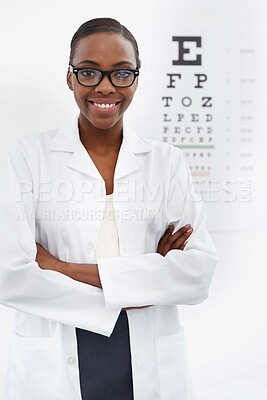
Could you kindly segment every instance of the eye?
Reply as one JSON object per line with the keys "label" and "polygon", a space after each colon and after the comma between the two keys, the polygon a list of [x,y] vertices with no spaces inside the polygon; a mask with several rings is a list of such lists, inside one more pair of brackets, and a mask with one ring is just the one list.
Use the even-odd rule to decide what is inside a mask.
{"label": "eye", "polygon": [[132,73],[131,71],[123,70],[119,70],[121,71],[117,71],[114,76],[118,79],[126,79],[130,77],[131,75],[132,77]]}
{"label": "eye", "polygon": [[84,70],[80,70],[80,74],[85,78],[93,78],[97,76],[97,74],[98,76],[97,71],[90,69],[82,69]]}

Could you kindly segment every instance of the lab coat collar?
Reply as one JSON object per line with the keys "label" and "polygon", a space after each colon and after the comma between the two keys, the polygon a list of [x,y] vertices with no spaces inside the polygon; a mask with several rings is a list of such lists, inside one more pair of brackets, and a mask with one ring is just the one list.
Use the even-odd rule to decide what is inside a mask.
{"label": "lab coat collar", "polygon": [[[101,175],[84,147],[80,141],[78,125],[78,117],[77,119],[58,131],[51,144],[50,151],[68,152],[73,153],[66,166],[79,171],[97,179],[102,179]],[[151,152],[152,148],[149,142],[134,133],[125,124],[123,127],[123,138],[115,170],[114,180],[118,179],[131,173],[138,169],[142,165],[142,161],[136,154]]]}

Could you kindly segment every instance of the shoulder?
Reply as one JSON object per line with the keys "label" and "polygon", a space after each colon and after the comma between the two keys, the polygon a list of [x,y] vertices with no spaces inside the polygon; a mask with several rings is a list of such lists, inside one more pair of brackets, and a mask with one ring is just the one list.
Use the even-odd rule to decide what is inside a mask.
{"label": "shoulder", "polygon": [[38,132],[34,132],[16,137],[11,143],[9,147],[10,149],[14,148],[19,149],[19,148],[23,149],[31,149],[37,146],[41,146],[44,147],[49,146],[54,138],[57,134],[59,130],[60,129],[54,129],[56,130],[42,131]]}
{"label": "shoulder", "polygon": [[10,161],[14,166],[17,165],[17,167],[25,165],[31,172],[35,169],[39,159],[40,159],[40,154],[47,151],[49,148],[53,139],[57,135],[58,130],[38,132],[26,134],[18,136],[11,140],[6,150],[6,159]]}
{"label": "shoulder", "polygon": [[54,138],[57,134],[59,130],[57,129],[55,130],[45,131],[39,132],[35,132],[15,137],[10,143],[7,149],[8,154],[23,154],[26,156],[34,156],[35,153],[43,149],[49,148]]}

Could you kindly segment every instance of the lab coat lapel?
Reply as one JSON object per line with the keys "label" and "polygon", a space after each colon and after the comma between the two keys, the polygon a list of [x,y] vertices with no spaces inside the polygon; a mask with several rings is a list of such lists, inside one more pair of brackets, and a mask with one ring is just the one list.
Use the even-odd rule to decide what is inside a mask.
{"label": "lab coat lapel", "polygon": [[102,179],[102,178],[98,170],[81,142],[80,145],[74,153],[67,164],[67,166],[73,169],[83,173],[92,177],[96,179]]}
{"label": "lab coat lapel", "polygon": [[79,134],[78,123],[77,119],[72,123],[70,124],[59,130],[59,131],[53,140],[51,145],[50,150],[55,151],[72,153],[72,154],[67,162],[68,167],[90,176],[96,179],[101,180],[102,178],[99,172],[80,140]]}
{"label": "lab coat lapel", "polygon": [[138,136],[133,132],[126,126],[124,126],[123,131],[123,139],[117,162],[115,170],[114,181],[115,181],[123,177],[132,173],[141,167],[143,161],[137,155],[141,153],[146,153],[152,151],[151,146],[146,143],[145,140]]}
{"label": "lab coat lapel", "polygon": [[141,164],[141,162],[131,150],[126,141],[124,140],[123,139],[122,144],[119,153],[115,169],[114,178],[114,182],[122,177],[127,175],[133,172],[139,168]]}

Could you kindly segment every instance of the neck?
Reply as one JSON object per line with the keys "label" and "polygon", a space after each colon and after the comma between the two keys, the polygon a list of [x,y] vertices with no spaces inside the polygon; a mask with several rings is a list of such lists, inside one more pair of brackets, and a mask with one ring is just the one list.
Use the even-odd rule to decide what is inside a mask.
{"label": "neck", "polygon": [[119,150],[122,140],[122,129],[123,127],[122,120],[118,121],[115,125],[110,128],[106,129],[102,129],[98,128],[93,125],[86,119],[80,114],[78,123],[79,127],[80,140],[86,149],[94,151],[100,153],[112,150]]}

